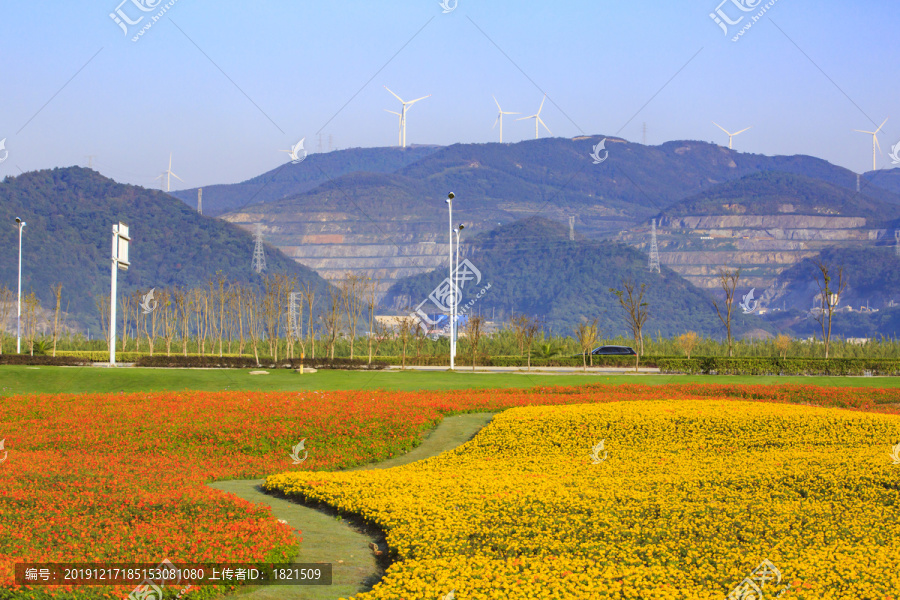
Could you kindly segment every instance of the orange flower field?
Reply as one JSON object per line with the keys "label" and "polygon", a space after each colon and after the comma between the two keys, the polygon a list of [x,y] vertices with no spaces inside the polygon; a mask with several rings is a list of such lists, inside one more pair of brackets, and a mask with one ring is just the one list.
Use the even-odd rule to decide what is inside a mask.
{"label": "orange flower field", "polygon": [[[259,478],[294,471],[332,471],[380,460],[409,451],[444,416],[459,412],[497,410],[525,406],[591,404],[625,401],[728,399],[815,405],[900,415],[900,390],[801,386],[641,385],[432,392],[191,392],[18,396],[6,398],[0,406],[0,439],[5,439],[6,458],[0,466],[0,598],[38,598],[47,595],[72,598],[125,597],[134,587],[18,588],[12,582],[15,562],[158,562],[165,557],[176,562],[244,562],[283,561],[294,555],[292,531],[264,510],[204,486],[213,480]],[[291,464],[290,450],[303,438],[310,456],[301,466]],[[895,467],[893,494],[900,494],[900,467]],[[533,553],[526,548],[524,563],[533,564]],[[408,571],[400,571],[404,584],[408,586]],[[766,413],[765,403],[753,412]],[[625,592],[615,598],[636,597]]]}

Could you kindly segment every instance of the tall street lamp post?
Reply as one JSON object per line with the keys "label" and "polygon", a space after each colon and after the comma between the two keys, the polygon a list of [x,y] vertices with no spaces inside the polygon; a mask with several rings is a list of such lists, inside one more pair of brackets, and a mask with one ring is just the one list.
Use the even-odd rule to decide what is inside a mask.
{"label": "tall street lamp post", "polygon": [[[449,221],[449,264],[451,288],[451,294],[454,294],[453,285],[454,272],[453,253],[453,237],[452,214],[452,202],[455,197],[454,193],[450,192],[446,201],[448,205]],[[455,295],[452,296],[450,307],[450,370],[454,370],[455,366],[455,347],[454,343],[455,337],[455,321],[454,317],[455,307]]]}
{"label": "tall street lamp post", "polygon": [[15,220],[17,225],[19,233],[18,275],[18,290],[17,313],[17,354],[21,354],[21,280],[22,258],[22,231],[26,223],[19,218],[17,216]]}

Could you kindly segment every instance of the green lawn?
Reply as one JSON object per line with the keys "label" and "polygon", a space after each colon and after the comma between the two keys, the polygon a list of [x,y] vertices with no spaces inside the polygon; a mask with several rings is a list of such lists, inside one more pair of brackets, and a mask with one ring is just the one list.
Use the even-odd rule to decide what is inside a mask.
{"label": "green lawn", "polygon": [[291,370],[270,370],[268,375],[250,375],[248,370],[161,369],[83,367],[48,367],[0,366],[0,396],[33,393],[104,393],[179,390],[301,390],[306,389],[329,390],[384,389],[402,390],[530,387],[550,385],[577,385],[595,382],[614,384],[629,383],[659,384],[672,383],[748,383],[755,384],[796,383],[809,385],[895,387],[900,385],[900,378],[884,377],[807,377],[647,375],[639,374],[605,375],[591,374],[485,373],[434,371],[371,371],[320,371],[314,374],[300,375]]}

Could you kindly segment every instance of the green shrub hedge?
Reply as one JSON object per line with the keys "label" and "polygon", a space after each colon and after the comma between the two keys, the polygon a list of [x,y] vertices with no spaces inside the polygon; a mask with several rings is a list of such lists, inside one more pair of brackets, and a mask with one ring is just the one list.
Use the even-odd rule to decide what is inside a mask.
{"label": "green shrub hedge", "polygon": [[60,356],[54,357],[47,355],[38,355],[32,356],[28,354],[0,354],[0,365],[37,365],[60,366],[89,366],[92,361],[88,359],[68,356]]}
{"label": "green shrub hedge", "polygon": [[893,376],[900,375],[900,360],[892,359],[840,358],[823,359],[750,357],[733,358],[721,357],[699,357],[690,359],[682,358],[666,358],[656,360],[662,373],[739,375],[860,376]]}
{"label": "green shrub hedge", "polygon": [[253,356],[226,356],[220,357],[212,355],[201,356],[197,355],[175,356],[155,355],[151,357],[146,355],[138,358],[135,365],[139,367],[184,368],[288,368],[299,369],[301,364],[306,367],[329,369],[350,369],[354,370],[365,369],[377,370],[386,368],[388,364],[381,362],[374,362],[370,365],[366,360],[341,358],[329,359],[286,359],[275,362],[270,357],[260,357],[259,364]]}

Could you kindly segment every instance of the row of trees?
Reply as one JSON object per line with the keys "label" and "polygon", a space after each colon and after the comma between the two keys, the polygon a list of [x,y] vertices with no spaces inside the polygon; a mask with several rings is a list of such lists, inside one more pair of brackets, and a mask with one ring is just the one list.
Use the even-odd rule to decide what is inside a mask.
{"label": "row of trees", "polygon": [[[186,356],[192,340],[199,355],[214,354],[251,353],[258,361],[261,347],[268,350],[268,355],[277,361],[282,340],[287,358],[296,358],[297,352],[315,359],[316,339],[321,338],[330,357],[334,359],[337,340],[346,336],[350,342],[350,357],[355,358],[360,321],[365,316],[370,332],[378,329],[375,317],[377,304],[375,282],[362,276],[352,275],[325,290],[324,298],[318,298],[317,290],[309,284],[299,285],[295,277],[279,274],[265,275],[259,285],[230,281],[224,273],[219,272],[204,285],[189,289],[178,287],[135,291],[120,298],[117,313],[118,349],[140,351],[145,347],[151,356],[160,339],[167,356],[174,350]],[[104,338],[109,345],[109,298],[99,296],[95,301],[99,313]],[[368,356],[371,362],[376,336],[369,335],[367,339]]]}
{"label": "row of trees", "polygon": [[[33,290],[22,295],[21,323],[20,334],[30,355],[35,355],[35,344],[38,344],[38,352],[42,353],[49,349],[55,355],[62,325],[61,320],[61,297],[62,285],[57,283],[50,287],[55,299],[55,310],[51,316],[47,315]],[[4,350],[4,334],[5,326],[17,312],[18,294],[4,285],[0,285],[0,355]],[[49,341],[51,348],[44,348],[45,340],[38,340],[38,333],[47,335],[48,329],[50,333]]]}
{"label": "row of trees", "polygon": [[[834,267],[818,259],[813,259],[812,263],[814,267],[813,279],[819,291],[817,297],[820,307],[817,311],[811,313],[813,317],[820,325],[824,342],[825,358],[829,357],[831,344],[833,316],[847,284],[844,274],[843,266]],[[736,292],[741,273],[740,268],[733,269],[725,267],[718,271],[718,280],[725,297],[724,301],[714,298],[713,303],[717,314],[725,327],[728,346],[728,355],[733,357],[733,343],[732,326]]]}

